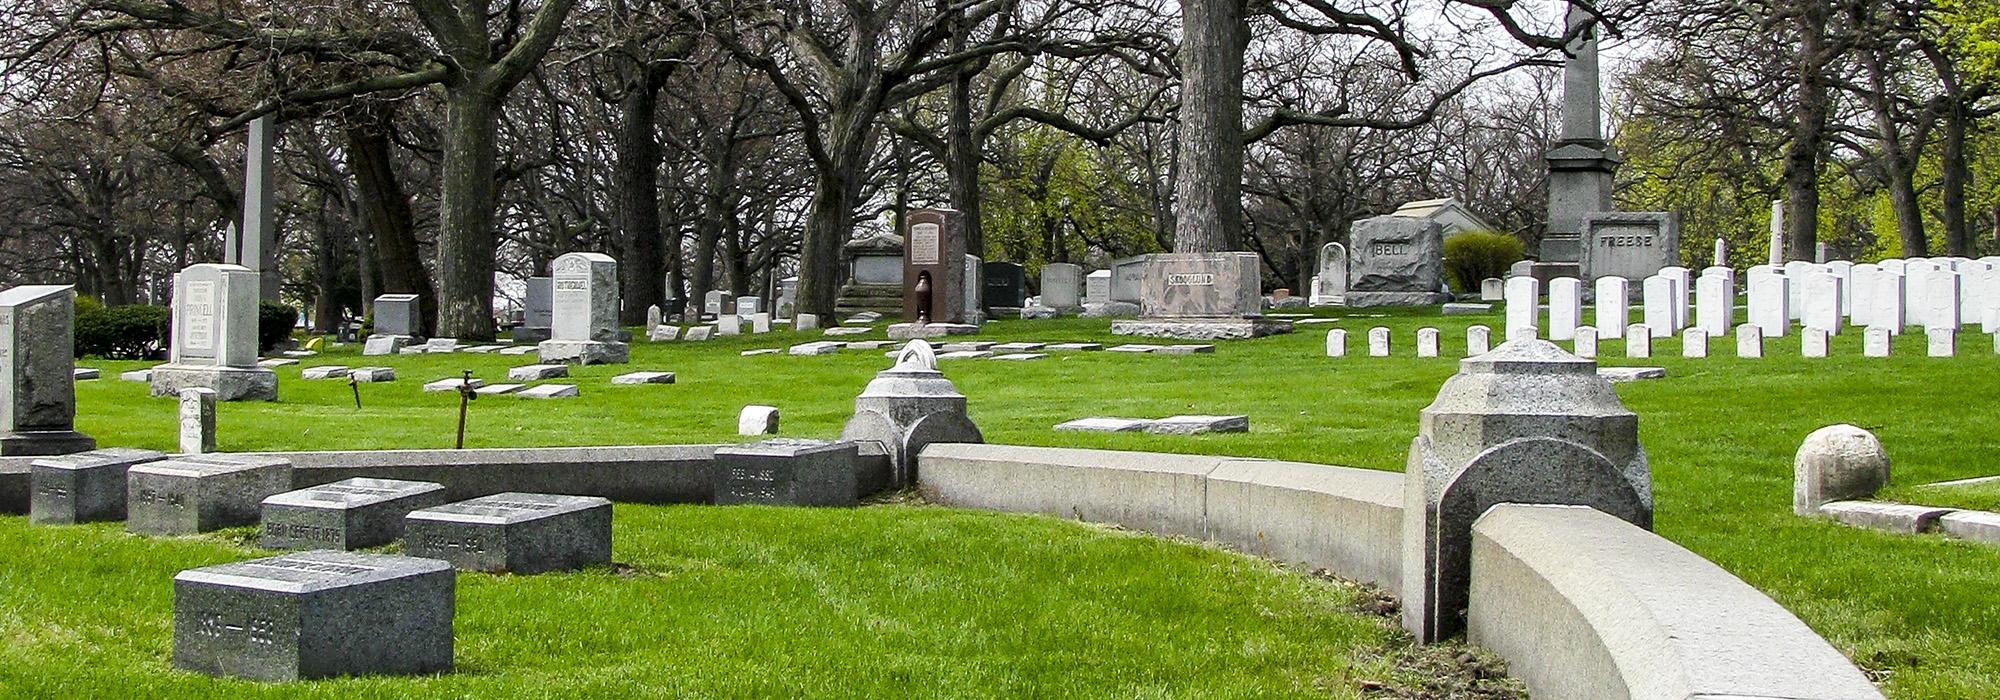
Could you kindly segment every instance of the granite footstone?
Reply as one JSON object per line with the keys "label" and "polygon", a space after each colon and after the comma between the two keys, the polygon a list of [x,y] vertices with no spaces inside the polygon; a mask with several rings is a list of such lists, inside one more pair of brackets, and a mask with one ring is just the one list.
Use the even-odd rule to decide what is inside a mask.
{"label": "granite footstone", "polygon": [[787,439],[775,439],[753,444],[726,446],[716,450],[713,488],[716,505],[741,505],[745,504],[797,506],[850,507],[857,505],[859,498],[856,470],[859,453],[856,443]]}
{"label": "granite footstone", "polygon": [[411,511],[442,504],[445,500],[445,488],[437,483],[388,479],[353,478],[273,495],[263,500],[260,546],[271,549],[325,549],[348,550],[380,546],[393,542],[402,536],[405,516]]}
{"label": "granite footstone", "polygon": [[127,531],[149,535],[187,535],[258,523],[264,499],[292,489],[291,463],[283,458],[242,455],[188,455],[131,466],[128,470],[128,497]]}
{"label": "granite footstone", "polygon": [[1054,430],[1077,432],[1143,432],[1155,422],[1149,419],[1137,419],[1106,417],[1092,417],[1068,421],[1054,426]]}
{"label": "granite footstone", "polygon": [[612,505],[608,498],[509,492],[412,511],[405,519],[405,551],[412,556],[443,560],[458,569],[498,573],[533,574],[610,565],[612,546]]}
{"label": "granite footstone", "polygon": [[128,510],[128,471],[133,466],[165,458],[165,453],[127,448],[108,448],[34,460],[29,467],[29,523],[40,525],[72,524],[125,520]]}
{"label": "granite footstone", "polygon": [[576,385],[566,384],[543,384],[524,389],[512,395],[527,399],[554,399],[579,397],[580,393],[579,389]]}
{"label": "granite footstone", "polygon": [[1153,421],[1144,430],[1149,433],[1159,434],[1190,435],[1212,433],[1245,433],[1249,431],[1249,420],[1247,415],[1221,416],[1201,415],[1185,415],[1171,417]]}
{"label": "granite footstone", "polygon": [[569,369],[567,365],[555,364],[536,364],[510,368],[508,374],[508,380],[519,382],[528,382],[567,377],[569,376]]}
{"label": "granite footstone", "polygon": [[676,375],[672,372],[656,371],[639,371],[614,376],[611,380],[611,385],[635,385],[658,384],[675,384]]}

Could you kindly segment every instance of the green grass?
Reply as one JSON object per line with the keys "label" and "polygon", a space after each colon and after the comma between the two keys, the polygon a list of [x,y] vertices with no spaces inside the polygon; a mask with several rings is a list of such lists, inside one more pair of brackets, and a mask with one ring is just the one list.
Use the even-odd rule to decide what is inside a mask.
{"label": "green grass", "polygon": [[[2000,392],[2000,366],[1987,335],[1963,333],[1958,359],[1925,358],[1920,336],[1905,338],[1891,359],[1862,358],[1858,332],[1834,339],[1832,359],[1800,359],[1796,337],[1770,340],[1765,360],[1737,360],[1731,337],[1714,340],[1708,360],[1681,359],[1678,340],[1656,342],[1653,360],[1624,360],[1620,341],[1604,341],[1605,365],[1663,365],[1670,379],[1620,385],[1620,396],[1640,417],[1642,440],[1654,469],[1658,531],[1764,590],[1879,678],[1893,698],[2000,698],[2000,549],[1932,536],[1908,537],[1853,529],[1790,515],[1791,461],[1803,436],[1824,425],[1849,422],[1877,433],[1896,465],[1888,497],[1904,497],[1917,484],[2000,473],[2000,416],[1989,405]],[[1475,322],[1500,327],[1499,316],[1439,317],[1429,310],[1342,319],[1354,351],[1372,324],[1396,329],[1396,357],[1323,357],[1324,325],[1277,338],[1222,343],[1215,355],[1175,357],[1086,353],[1021,363],[947,359],[943,370],[969,398],[972,415],[992,442],[1252,456],[1400,470],[1419,415],[1457,362],[1414,357],[1413,331],[1425,324],[1442,328],[1446,355],[1463,354],[1463,328]],[[788,436],[834,437],[866,380],[890,362],[878,353],[850,352],[828,357],[737,356],[746,347],[780,347],[818,334],[777,334],[700,343],[634,344],[632,365],[578,369],[582,398],[545,402],[486,396],[473,404],[468,446],[535,446],[733,441],[736,410],[752,402],[780,406]],[[221,410],[221,445],[225,450],[449,447],[456,421],[456,395],[420,393],[419,384],[469,368],[490,382],[526,358],[468,355],[361,358],[336,352],[307,362],[396,366],[398,383],[362,386],[365,409],[356,411],[344,382],[303,382],[296,367],[282,368],[279,404],[226,404]],[[85,606],[93,594],[61,594],[29,619],[19,611],[20,563],[90,590],[89,573],[157,559],[143,576],[114,576],[120,595],[164,596],[163,579],[182,567],[248,554],[42,527],[24,532],[12,517],[0,520],[6,562],[0,601],[9,652],[48,624],[49,610]],[[107,380],[79,383],[80,427],[108,445],[172,448],[176,406],[112,375],[140,363],[84,363],[107,368]],[[1187,437],[1055,433],[1050,425],[1086,415],[1156,417],[1184,413],[1247,413],[1249,434]],[[680,523],[667,540],[707,537],[710,519],[782,517],[776,510],[731,517],[726,509],[657,509],[621,506],[619,557],[647,559],[651,522]],[[1183,644],[1135,627],[1134,667],[1077,695],[1151,695],[1150,674],[1176,673]],[[1037,678],[1043,663],[1081,652],[1062,644],[1036,645],[1007,660],[994,659],[1004,640],[976,647],[972,661],[929,671],[950,678]],[[135,665],[165,669],[164,608],[126,609],[111,631],[135,634],[141,647],[79,671],[87,679]],[[684,674],[634,666],[615,655],[581,651],[584,667],[562,682],[589,684],[626,673],[681,682],[782,682],[712,670]],[[1102,320],[990,323],[985,339],[1117,342]],[[469,599],[460,613],[470,678],[435,680],[439,688],[516,671],[522,651],[474,652],[496,641],[471,634],[477,607]],[[841,640],[848,657],[886,657],[868,669],[885,675],[927,658],[939,641]],[[868,531],[904,517],[916,531],[984,517],[873,508],[814,516]],[[642,368],[677,371],[676,386],[612,387],[609,376]],[[1259,695],[1321,672],[1294,669],[1260,676]],[[96,547],[131,548],[116,566],[73,555]],[[981,550],[1026,546],[1003,530],[975,538]],[[481,596],[486,587],[539,586],[542,582],[508,580],[466,585],[461,597]],[[6,661],[50,666],[68,655],[51,651]],[[942,576],[917,559],[893,576]],[[1015,608],[982,634],[1000,634],[1026,611]],[[683,622],[639,605],[626,610],[674,626]],[[1329,664],[1375,641],[1324,650]],[[1068,581],[1061,573],[1026,571],[1051,588]],[[1162,566],[1195,553],[1150,544],[1163,554]],[[818,566],[837,566],[848,554],[819,551]],[[1065,680],[1035,687],[1043,694],[1068,694]],[[941,610],[918,613],[936,621],[964,612]],[[850,677],[822,689],[865,686]],[[945,686],[939,692],[979,692],[975,686]],[[802,624],[818,617],[801,615],[774,625]],[[355,687],[398,688],[366,680]],[[1118,602],[1089,607],[1110,614]]]}

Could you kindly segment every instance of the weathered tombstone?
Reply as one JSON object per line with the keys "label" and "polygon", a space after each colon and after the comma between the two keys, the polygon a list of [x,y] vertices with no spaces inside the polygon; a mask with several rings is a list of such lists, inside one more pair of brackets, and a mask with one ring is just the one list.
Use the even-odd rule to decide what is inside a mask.
{"label": "weathered tombstone", "polygon": [[955,210],[941,209],[920,209],[907,213],[904,239],[902,320],[906,322],[966,324],[968,310],[965,306],[966,278],[964,260],[966,254],[963,215]]}
{"label": "weathered tombstone", "polygon": [[759,313],[763,313],[763,298],[755,296],[743,296],[735,299],[735,308],[734,313],[739,316],[747,317]]}
{"label": "weathered tombstone", "polygon": [[1626,354],[1627,358],[1650,358],[1653,335],[1649,328],[1644,324],[1629,324],[1625,332]]}
{"label": "weathered tombstone", "polygon": [[176,668],[207,674],[276,682],[365,675],[438,673],[452,669],[455,574],[447,562],[383,554],[313,551],[181,571],[174,579],[173,663]]}
{"label": "weathered tombstone", "polygon": [[190,387],[181,390],[179,397],[179,451],[184,454],[203,454],[215,452],[217,448],[216,421],[216,391],[201,387]]}
{"label": "weathered tombstone", "polygon": [[1831,335],[1838,335],[1842,330],[1844,318],[1841,312],[1843,287],[1838,276],[1823,272],[1807,273],[1804,282],[1805,292],[1802,297],[1806,306],[1801,316],[1802,324],[1806,327],[1826,332]]}
{"label": "weathered tombstone", "polygon": [[1683,333],[1683,357],[1690,358],[1708,358],[1709,342],[1709,334],[1702,328],[1687,328]]}
{"label": "weathered tombstone", "polygon": [[292,489],[291,463],[283,458],[240,455],[186,455],[132,466],[127,470],[128,488],[127,531],[151,535],[187,535],[258,523],[263,499]]}
{"label": "weathered tombstone", "polygon": [[1814,515],[1822,504],[1834,501],[1870,498],[1889,482],[1890,474],[1890,459],[1880,442],[1872,433],[1854,426],[1842,424],[1824,427],[1813,432],[1805,439],[1795,456],[1794,514],[1804,516]]}
{"label": "weathered tombstone", "polygon": [[1500,278],[1487,278],[1481,281],[1481,301],[1503,301],[1505,297],[1505,281]]}
{"label": "weathered tombstone", "polygon": [[1342,357],[1346,356],[1347,331],[1343,329],[1329,329],[1326,338],[1326,353],[1328,357]]}
{"label": "weathered tombstone", "polygon": [[597,497],[508,492],[411,511],[404,520],[405,552],[412,556],[443,560],[458,569],[523,575],[610,565],[612,544],[612,504],[608,499]]}
{"label": "weathered tombstone", "polygon": [[860,494],[856,471],[859,454],[857,443],[788,439],[775,439],[753,444],[725,446],[716,450],[712,486],[716,505],[754,504],[798,506],[849,507],[857,505]]}
{"label": "weathered tombstone", "polygon": [[1893,346],[1893,336],[1887,327],[1868,327],[1864,333],[1864,357],[1891,357]]}
{"label": "weathered tombstone", "polygon": [[154,396],[177,396],[182,388],[205,387],[215,390],[219,401],[254,400],[276,401],[278,380],[272,370],[258,366],[258,273],[235,265],[200,264],[189,267],[175,275],[173,326],[170,363],[155,367],[150,378],[150,393]]}
{"label": "weathered tombstone", "polygon": [[1750,322],[1758,326],[1763,337],[1774,338],[1784,337],[1789,330],[1791,316],[1789,311],[1790,287],[1792,280],[1780,274],[1754,275],[1750,277],[1748,300]]}
{"label": "weathered tombstone", "polygon": [[1802,318],[1805,308],[1805,282],[1808,276],[1822,271],[1821,267],[1813,263],[1804,261],[1790,261],[1783,266],[1783,275],[1790,280],[1788,287],[1788,309],[1791,321],[1797,321]]}
{"label": "weathered tombstone", "polygon": [[1737,354],[1739,358],[1754,359],[1760,359],[1763,355],[1763,337],[1761,328],[1755,324],[1746,323],[1736,326]]}
{"label": "weathered tombstone", "polygon": [[779,412],[776,407],[759,405],[750,405],[744,407],[739,414],[738,430],[740,435],[749,436],[776,434],[779,428]]}
{"label": "weathered tombstone", "polygon": [[127,512],[127,471],[134,465],[161,459],[166,455],[155,451],[124,448],[108,448],[84,452],[36,459],[29,466],[29,523],[42,525],[124,520]]}
{"label": "weathered tombstone", "polygon": [[419,298],[416,294],[386,294],[377,296],[374,302],[374,318],[372,338],[378,336],[399,336],[408,340],[418,336]]}
{"label": "weathered tombstone", "polygon": [[1728,244],[1723,238],[1717,237],[1713,245],[1712,266],[1723,267],[1728,267]]}
{"label": "weathered tombstone", "polygon": [[1442,228],[1437,222],[1422,218],[1385,216],[1367,219],[1353,224],[1350,241],[1353,245],[1350,264],[1351,275],[1345,301],[1351,307],[1416,306],[1442,303],[1450,298],[1439,291],[1443,285]]}
{"label": "weathered tombstone", "polygon": [[619,286],[616,261],[607,254],[576,252],[560,256],[551,264],[554,318],[550,339],[537,345],[538,355],[542,363],[621,364],[629,360],[629,347],[619,340]]}
{"label": "weathered tombstone", "polygon": [[1085,303],[1099,304],[1111,301],[1112,275],[1111,270],[1100,270],[1089,273],[1086,277]]}
{"label": "weathered tombstone", "polygon": [[70,286],[38,285],[16,287],[0,292],[0,456],[38,456],[67,454],[92,450],[96,445],[93,438],[75,430],[74,357],[74,288]]}
{"label": "weathered tombstone", "polygon": [[1772,266],[1780,266],[1784,263],[1785,212],[1785,202],[1781,200],[1773,200],[1771,204],[1771,211],[1768,244],[1768,263]]}
{"label": "weathered tombstone", "polygon": [[1624,277],[1602,277],[1594,282],[1595,290],[1594,324],[1600,339],[1620,339],[1630,320],[1630,282]]}
{"label": "weathered tombstone", "polygon": [[903,261],[905,250],[903,238],[890,232],[879,232],[845,243],[842,247],[843,261],[847,270],[847,281],[840,290],[836,303],[836,312],[841,315],[872,312],[890,315],[901,314],[904,293]]}
{"label": "weathered tombstone", "polygon": [[1695,283],[1696,310],[1695,315],[1695,326],[1709,333],[1712,337],[1726,335],[1734,320],[1734,288],[1732,275],[1705,270]]}
{"label": "weathered tombstone", "polygon": [[1313,278],[1313,285],[1309,301],[1312,306],[1344,305],[1349,281],[1349,261],[1346,247],[1336,242],[1330,242],[1321,247],[1318,259],[1317,274]]}
{"label": "weathered tombstone", "polygon": [[1416,337],[1417,356],[1421,358],[1438,357],[1440,353],[1439,330],[1435,328],[1427,327],[1418,329]]}
{"label": "weathered tombstone", "polygon": [[1483,325],[1473,325],[1468,328],[1466,333],[1467,351],[1468,356],[1472,356],[1487,353],[1491,348],[1491,329]]}
{"label": "weathered tombstone", "polygon": [[1587,326],[1578,328],[1573,341],[1573,354],[1586,359],[1595,359],[1598,354],[1598,338],[1597,329]]}
{"label": "weathered tombstone", "polygon": [[1853,282],[1853,271],[1856,265],[1850,261],[1842,260],[1835,260],[1823,264],[1824,270],[1838,279],[1841,298],[1840,313],[1844,319],[1851,319],[1853,312],[1853,303],[1855,296],[1855,290]]}
{"label": "weathered tombstone", "polygon": [[1674,283],[1670,296],[1675,334],[1692,323],[1689,298],[1692,291],[1693,277],[1692,271],[1685,267],[1677,266],[1669,266],[1661,269],[1660,275],[1666,277]]}
{"label": "weathered tombstone", "polygon": [[1524,333],[1532,337],[1539,335],[1541,283],[1538,278],[1527,276],[1509,278],[1506,282],[1505,321],[1505,338],[1511,340]]}
{"label": "weathered tombstone", "polygon": [[[1461,361],[1461,371],[1445,383],[1434,402],[1422,412],[1420,432],[1410,448],[1404,501],[1402,612],[1403,626],[1423,642],[1435,642],[1461,630],[1468,596],[1472,524],[1490,507],[1501,502],[1588,506],[1648,529],[1652,522],[1652,485],[1646,457],[1639,443],[1637,417],[1622,406],[1608,381],[1598,376],[1596,363],[1570,355],[1547,341],[1517,339],[1490,353]],[[1649,332],[1630,334],[1647,339]]]}
{"label": "weathered tombstone", "polygon": [[703,308],[705,315],[718,316],[728,313],[733,313],[735,307],[733,298],[728,292],[720,290],[710,290],[704,294],[704,304]]}
{"label": "weathered tombstone", "polygon": [[531,277],[526,280],[524,298],[524,311],[522,325],[514,330],[513,339],[517,342],[539,342],[548,339],[551,335],[554,318],[554,302],[553,281],[552,277]]}
{"label": "weathered tombstone", "polygon": [[1080,308],[1082,304],[1081,294],[1083,281],[1083,272],[1080,266],[1068,263],[1046,263],[1041,270],[1041,279],[1040,302],[1042,306],[1068,311]]}
{"label": "weathered tombstone", "polygon": [[1388,357],[1391,353],[1392,345],[1392,338],[1390,329],[1385,327],[1370,328],[1368,340],[1369,346],[1369,353],[1371,357]]}
{"label": "weathered tombstone", "polygon": [[1112,274],[1109,301],[1137,304],[1142,303],[1142,291],[1148,275],[1148,259],[1151,255],[1140,255],[1112,261],[1108,266]]}
{"label": "weathered tombstone", "polygon": [[967,414],[965,397],[938,371],[935,353],[927,342],[913,339],[898,355],[895,365],[877,374],[856,399],[854,414],[842,429],[841,440],[857,442],[874,441],[890,456],[892,468],[891,486],[899,487],[914,484],[918,454],[932,442],[983,443],[983,435]]}
{"label": "weathered tombstone", "polygon": [[1570,340],[1574,338],[1576,329],[1580,324],[1582,315],[1583,282],[1577,278],[1560,277],[1551,281],[1549,287],[1549,325],[1548,338],[1552,340]]}
{"label": "weathered tombstone", "polygon": [[1928,357],[1942,358],[1955,356],[1956,329],[1944,327],[1931,327],[1925,329],[1927,340]]}
{"label": "weathered tombstone", "polygon": [[1927,332],[1931,329],[1957,330],[1961,326],[1960,309],[1960,276],[1956,273],[1944,270],[1929,270],[1918,276],[1920,306],[1913,310],[1918,320]]}
{"label": "weathered tombstone", "polygon": [[1140,303],[1141,319],[1113,322],[1114,334],[1203,339],[1258,337],[1291,331],[1290,322],[1262,319],[1261,260],[1256,253],[1220,252],[1216,253],[1162,254],[1147,256]]}
{"label": "weathered tombstone", "polygon": [[1655,275],[1645,279],[1643,285],[1644,323],[1655,336],[1661,338],[1672,337],[1676,332],[1674,316],[1674,280],[1664,275]]}
{"label": "weathered tombstone", "polygon": [[1582,221],[1585,246],[1581,263],[1586,279],[1615,276],[1631,279],[1643,279],[1659,273],[1664,268],[1677,265],[1680,255],[1680,229],[1678,215],[1670,212],[1623,212],[1600,211],[1584,214]]}
{"label": "weathered tombstone", "polygon": [[[1025,268],[1016,263],[1004,261],[983,262],[982,272],[984,296],[983,300],[988,309],[1017,309],[1024,306],[1028,295],[1027,278]],[[1044,273],[1044,284],[1046,287],[1046,267]]]}
{"label": "weathered tombstone", "polygon": [[966,323],[975,325],[984,323],[987,318],[983,299],[985,289],[983,261],[977,256],[968,254],[964,256],[964,280],[961,286]]}
{"label": "weathered tombstone", "polygon": [[260,546],[271,549],[359,549],[389,544],[402,536],[405,516],[411,511],[445,503],[445,488],[437,483],[373,478],[352,478],[274,495],[262,501]]}
{"label": "weathered tombstone", "polygon": [[1900,335],[1907,324],[1908,314],[1905,289],[1908,281],[1905,275],[1886,268],[1874,276],[1874,286],[1870,289],[1867,301],[1869,326],[1887,328],[1892,335]]}
{"label": "weathered tombstone", "polygon": [[1829,348],[1828,334],[1822,330],[1811,328],[1802,328],[1800,332],[1801,342],[1801,356],[1807,358],[1824,358],[1828,356]]}
{"label": "weathered tombstone", "polygon": [[658,305],[651,305],[647,307],[646,327],[649,331],[660,326],[663,318],[662,311]]}

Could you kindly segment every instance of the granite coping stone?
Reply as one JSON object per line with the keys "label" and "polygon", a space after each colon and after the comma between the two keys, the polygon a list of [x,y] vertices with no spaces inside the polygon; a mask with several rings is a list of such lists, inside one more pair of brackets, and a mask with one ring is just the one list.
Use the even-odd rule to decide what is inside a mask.
{"label": "granite coping stone", "polygon": [[275,682],[379,674],[424,674],[451,670],[456,576],[448,563],[439,560],[381,554],[311,551],[181,571],[173,580],[173,664],[177,668],[206,674]]}
{"label": "granite coping stone", "polygon": [[150,381],[152,371],[149,369],[140,369],[138,370],[132,370],[120,373],[119,379],[123,381],[146,383]]}
{"label": "granite coping stone", "polygon": [[468,380],[461,377],[451,377],[437,380],[424,384],[422,388],[423,392],[455,392],[468,385],[475,389],[485,384],[483,380],[476,378]]}
{"label": "granite coping stone", "polygon": [[1834,501],[1819,505],[1818,513],[1841,523],[1852,526],[1908,534],[1916,534],[1931,531],[1937,528],[1939,519],[1957,509],[1895,503],[1864,501]]}
{"label": "granite coping stone", "polygon": [[361,367],[349,371],[348,376],[354,381],[364,383],[387,382],[395,381],[396,375],[394,368],[382,367]]}
{"label": "granite coping stone", "polygon": [[2000,544],[2000,513],[1967,510],[1948,513],[1938,518],[1938,528],[1952,537],[1991,544]]}
{"label": "granite coping stone", "polygon": [[341,365],[322,365],[302,369],[301,378],[307,380],[322,380],[348,377],[351,371],[349,367]]}
{"label": "granite coping stone", "polygon": [[753,504],[840,507],[851,507],[859,504],[858,473],[859,452],[857,443],[779,438],[755,443],[721,447],[716,452],[713,474],[714,502],[718,505]]}
{"label": "granite coping stone", "polygon": [[403,519],[407,512],[443,503],[446,499],[445,487],[437,483],[375,478],[352,478],[274,495],[263,501],[261,546],[272,549],[357,549],[385,545],[402,536]]}
{"label": "granite coping stone", "polygon": [[417,510],[405,517],[405,551],[411,555],[445,560],[458,569],[521,574],[571,570],[611,564],[612,542],[612,502],[601,497],[509,492]]}
{"label": "granite coping stone", "polygon": [[101,378],[101,370],[96,368],[82,367],[74,367],[72,370],[72,380],[94,380]]}

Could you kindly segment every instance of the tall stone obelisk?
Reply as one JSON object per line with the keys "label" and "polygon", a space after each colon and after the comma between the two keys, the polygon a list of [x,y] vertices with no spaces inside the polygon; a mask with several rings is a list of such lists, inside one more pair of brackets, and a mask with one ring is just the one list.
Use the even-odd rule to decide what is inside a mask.
{"label": "tall stone obelisk", "polygon": [[1539,248],[1538,277],[1575,275],[1582,251],[1583,220],[1587,214],[1612,210],[1612,183],[1620,160],[1603,137],[1600,115],[1600,83],[1595,16],[1572,4],[1567,17],[1569,28],[1586,27],[1568,46],[1563,78],[1562,132],[1557,145],[1545,157],[1549,170],[1548,226]]}
{"label": "tall stone obelisk", "polygon": [[277,232],[274,216],[274,190],[273,179],[276,130],[274,117],[267,115],[250,122],[246,156],[243,217],[241,229],[232,228],[225,249],[225,263],[239,265],[258,272],[260,281],[259,298],[272,301],[279,300],[280,280],[276,252]]}

